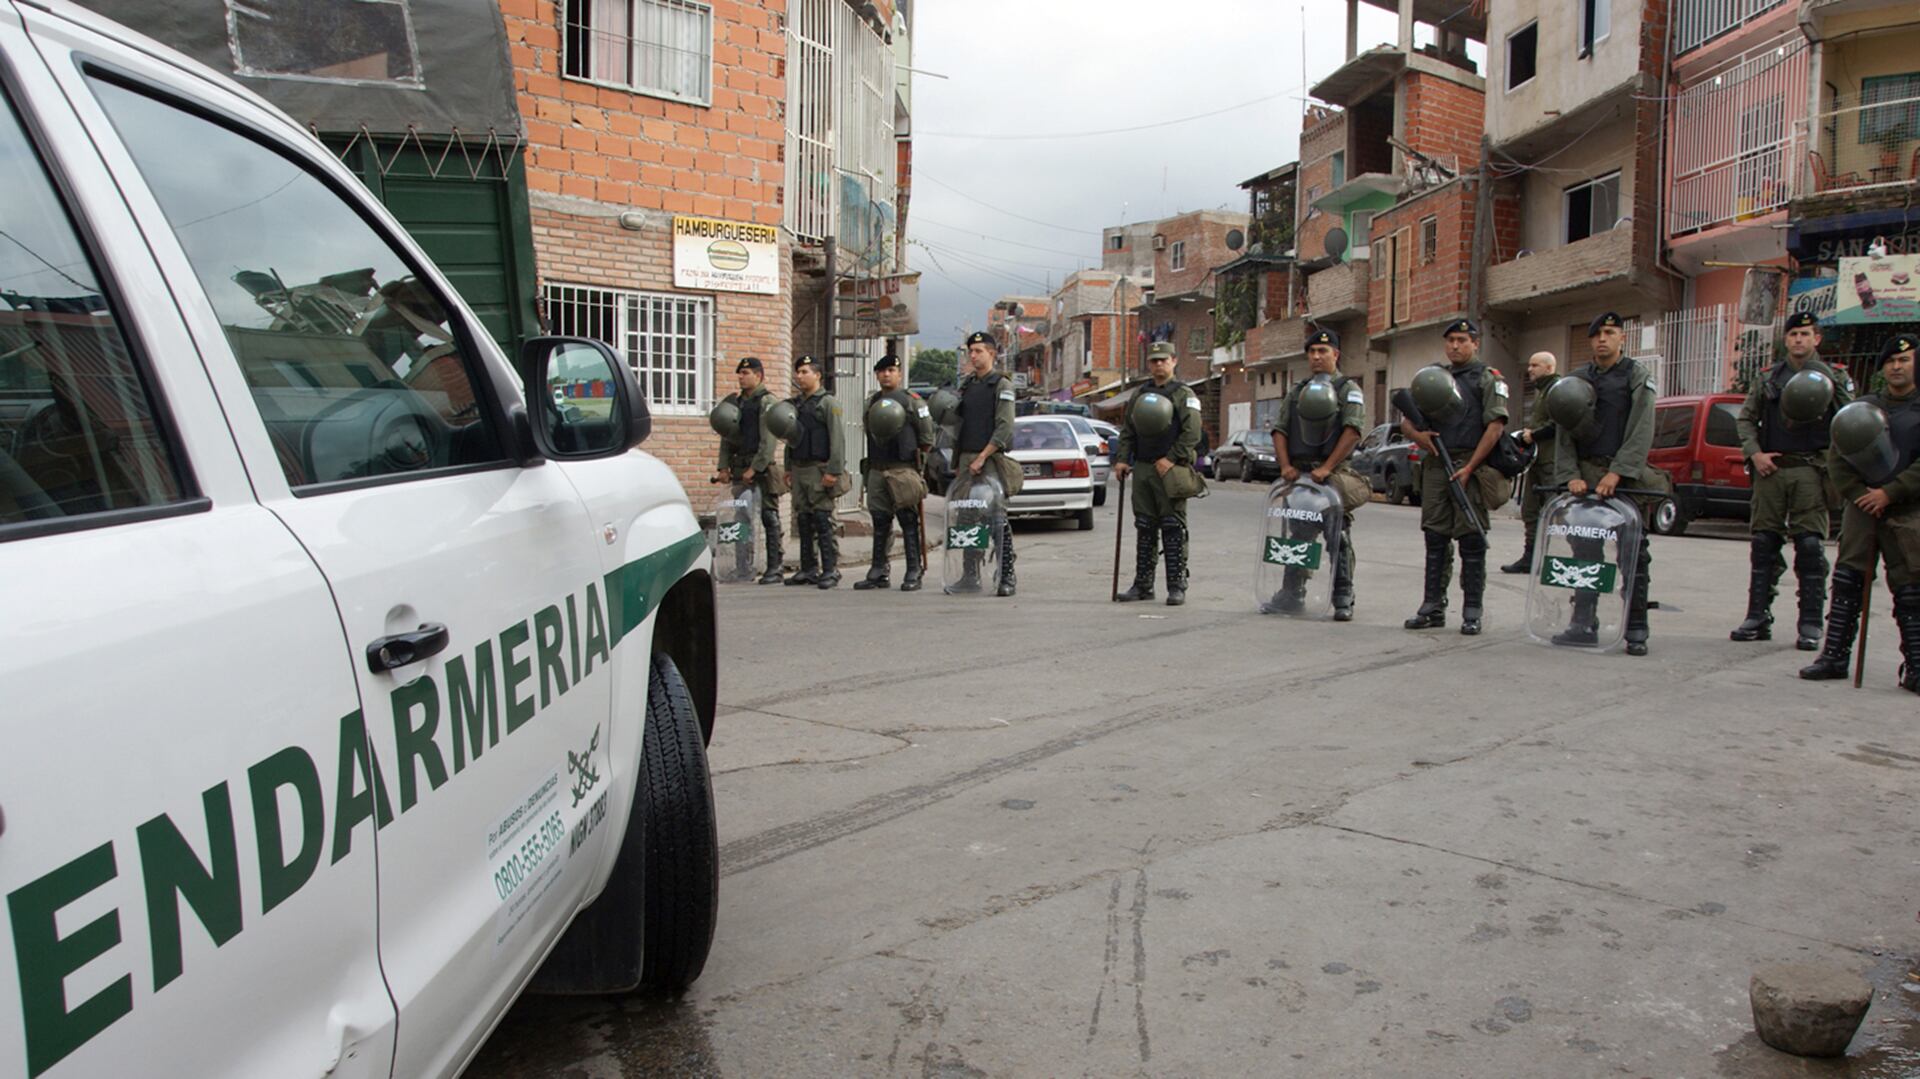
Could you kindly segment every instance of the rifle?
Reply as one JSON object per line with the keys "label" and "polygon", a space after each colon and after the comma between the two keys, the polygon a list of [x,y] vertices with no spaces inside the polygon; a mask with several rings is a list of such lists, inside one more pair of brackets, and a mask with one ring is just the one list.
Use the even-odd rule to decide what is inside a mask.
{"label": "rifle", "polygon": [[1118,494],[1116,504],[1116,528],[1114,546],[1111,601],[1118,602],[1118,597],[1122,538],[1124,531],[1124,508],[1127,486],[1126,478],[1121,476],[1118,486]]}
{"label": "rifle", "polygon": [[[1487,539],[1485,529],[1463,486],[1454,476],[1456,469],[1451,456],[1437,432],[1432,441],[1434,450],[1446,472],[1448,488],[1457,506],[1467,517],[1483,541]],[[1392,392],[1390,400],[1406,421],[1416,430],[1432,430],[1408,389],[1403,388]]]}

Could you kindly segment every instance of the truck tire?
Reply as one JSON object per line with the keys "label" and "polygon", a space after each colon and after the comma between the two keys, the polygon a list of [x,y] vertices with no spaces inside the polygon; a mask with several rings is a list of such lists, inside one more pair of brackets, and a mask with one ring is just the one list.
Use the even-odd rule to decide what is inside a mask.
{"label": "truck tire", "polygon": [[650,668],[643,748],[640,808],[645,812],[644,910],[641,984],[653,989],[680,990],[690,985],[702,972],[715,935],[718,893],[718,848],[713,793],[699,718],[684,680],[670,656],[656,652]]}

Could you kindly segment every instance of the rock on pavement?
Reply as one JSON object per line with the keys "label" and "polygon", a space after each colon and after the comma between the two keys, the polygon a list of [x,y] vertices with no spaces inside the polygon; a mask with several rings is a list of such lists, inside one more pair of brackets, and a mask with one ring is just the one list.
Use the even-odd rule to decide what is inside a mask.
{"label": "rock on pavement", "polygon": [[1871,1005],[1873,989],[1864,978],[1845,969],[1823,964],[1795,963],[1760,967],[1750,981],[1750,1000],[1756,1031],[1762,1040],[1777,1050],[1805,1057],[1841,1057]]}

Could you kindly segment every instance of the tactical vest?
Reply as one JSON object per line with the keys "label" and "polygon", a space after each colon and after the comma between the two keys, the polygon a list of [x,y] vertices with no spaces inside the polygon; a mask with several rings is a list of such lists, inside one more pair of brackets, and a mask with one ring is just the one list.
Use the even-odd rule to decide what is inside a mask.
{"label": "tactical vest", "polygon": [[793,445],[793,459],[798,462],[818,463],[827,461],[831,454],[831,438],[828,426],[830,418],[819,404],[825,399],[824,395],[816,394],[796,400],[795,405],[798,418],[798,432]]}
{"label": "tactical vest", "polygon": [[914,423],[920,404],[908,391],[902,389],[889,392],[877,392],[869,399],[867,407],[870,412],[874,402],[884,397],[899,402],[907,412],[908,420],[897,434],[883,443],[868,435],[868,457],[874,465],[913,463],[917,460],[918,436]]}
{"label": "tactical vest", "polygon": [[1150,438],[1134,431],[1133,453],[1135,462],[1151,463],[1169,455],[1176,444],[1183,429],[1187,408],[1182,397],[1176,393],[1175,387],[1181,385],[1172,378],[1165,385],[1157,387],[1150,383],[1142,387],[1129,405],[1127,421],[1131,429],[1131,407],[1138,402],[1139,394],[1151,392],[1167,397],[1173,405],[1173,424],[1158,436]]}
{"label": "tactical vest", "polygon": [[1889,423],[1889,436],[1899,456],[1899,462],[1894,474],[1902,473],[1920,457],[1920,391],[1902,400],[1891,399],[1883,393],[1869,395],[1866,399],[1871,400],[1886,413]]}
{"label": "tactical vest", "polygon": [[978,453],[991,441],[995,424],[1001,378],[997,372],[984,377],[971,380],[960,392],[960,424],[956,439],[957,450],[964,453]]}
{"label": "tactical vest", "polygon": [[[1320,442],[1309,441],[1305,433],[1304,423],[1299,414],[1299,399],[1308,383],[1303,381],[1295,386],[1288,400],[1288,422],[1286,430],[1287,450],[1290,462],[1296,468],[1313,466],[1325,461],[1332,455],[1345,426],[1341,413],[1337,411],[1329,421],[1330,427]],[[1353,377],[1343,376],[1333,383],[1336,398],[1344,403],[1348,385],[1354,382]]]}
{"label": "tactical vest", "polygon": [[733,446],[735,456],[750,459],[757,454],[760,448],[762,433],[761,427],[763,402],[770,394],[761,387],[746,395],[730,395],[730,399],[735,400],[740,412],[740,429]]}
{"label": "tactical vest", "polygon": [[1630,416],[1633,395],[1639,384],[1639,373],[1636,361],[1623,357],[1609,370],[1602,372],[1597,364],[1590,365],[1574,376],[1586,379],[1594,389],[1595,432],[1590,438],[1575,441],[1579,458],[1612,458],[1621,448]]}
{"label": "tactical vest", "polygon": [[1449,365],[1448,371],[1455,381],[1463,406],[1449,421],[1436,424],[1436,431],[1445,447],[1456,454],[1470,454],[1477,446],[1485,430],[1483,394],[1487,388],[1489,370],[1484,363],[1475,361],[1457,368]]}
{"label": "tactical vest", "polygon": [[1760,430],[1760,442],[1763,452],[1812,455],[1824,453],[1828,447],[1832,407],[1821,421],[1802,425],[1793,425],[1787,421],[1780,409],[1780,399],[1785,385],[1797,372],[1784,360],[1774,366],[1763,385],[1764,406],[1762,410]]}

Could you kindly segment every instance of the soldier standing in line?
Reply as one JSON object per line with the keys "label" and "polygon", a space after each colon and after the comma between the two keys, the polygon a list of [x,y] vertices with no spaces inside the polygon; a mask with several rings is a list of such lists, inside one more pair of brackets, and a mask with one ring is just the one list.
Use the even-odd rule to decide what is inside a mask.
{"label": "soldier standing in line", "polygon": [[[1000,480],[1003,493],[1009,495],[1018,490],[1021,480],[1018,463],[1005,456],[1012,443],[1015,391],[1012,382],[996,370],[997,346],[990,334],[975,332],[966,338],[966,367],[957,387],[954,475],[969,472],[977,476],[990,466]],[[996,595],[1006,598],[1016,594],[1015,557],[1009,523],[1004,514],[996,524],[1000,541],[1001,575]]]}
{"label": "soldier standing in line", "polygon": [[1192,469],[1201,435],[1201,404],[1189,386],[1173,377],[1178,362],[1172,342],[1154,342],[1149,349],[1148,364],[1151,382],[1141,387],[1126,406],[1121,425],[1119,460],[1114,470],[1123,481],[1131,472],[1136,534],[1136,575],[1132,586],[1117,597],[1120,602],[1151,600],[1159,546],[1164,544],[1166,557],[1167,606],[1183,605],[1188,582],[1186,500],[1196,492],[1197,476]]}
{"label": "soldier standing in line", "polygon": [[[791,400],[797,415],[797,428],[787,452],[793,483],[796,524],[801,550],[801,570],[784,581],[787,586],[812,584],[821,589],[833,589],[839,582],[833,508],[837,495],[845,489],[844,440],[841,405],[822,387],[823,369],[813,356],[802,356],[796,363],[794,378],[797,393]],[[816,571],[815,548],[820,556]]]}
{"label": "soldier standing in line", "polygon": [[[1421,464],[1421,523],[1426,549],[1423,603],[1403,625],[1410,630],[1443,627],[1454,542],[1459,545],[1463,599],[1460,633],[1473,636],[1481,633],[1488,544],[1484,531],[1490,524],[1489,507],[1501,506],[1511,494],[1511,480],[1484,464],[1502,435],[1507,421],[1507,385],[1500,374],[1478,359],[1479,330],[1470,319],[1459,318],[1442,329],[1447,366],[1433,365],[1416,375],[1411,389],[1416,402],[1436,430],[1418,430],[1403,417],[1401,431],[1425,450]],[[1473,516],[1469,517],[1449,488],[1449,479],[1464,487]],[[1447,450],[1455,469],[1450,478],[1436,451],[1436,437]]]}
{"label": "soldier standing in line", "polygon": [[[1340,339],[1336,332],[1322,328],[1307,337],[1306,351],[1312,377],[1296,385],[1280,405],[1270,430],[1284,482],[1293,482],[1306,472],[1315,483],[1331,484],[1341,499],[1343,513],[1339,559],[1334,568],[1332,599],[1334,621],[1353,620],[1354,582],[1353,510],[1371,499],[1371,484],[1351,469],[1347,461],[1366,424],[1364,392],[1359,380],[1339,373]],[[1302,400],[1307,390],[1317,384],[1331,390],[1337,422],[1330,423],[1303,415]],[[1298,609],[1302,597],[1284,592],[1269,601],[1275,610]]]}
{"label": "soldier standing in line", "polygon": [[[1611,497],[1622,484],[1654,493],[1630,497],[1642,519],[1639,546],[1625,626],[1626,653],[1633,656],[1647,655],[1649,632],[1647,609],[1651,558],[1647,524],[1671,485],[1665,472],[1648,464],[1657,396],[1651,367],[1624,356],[1624,328],[1616,312],[1598,315],[1588,326],[1594,362],[1557,383],[1552,396],[1558,400],[1576,379],[1590,393],[1591,409],[1584,422],[1569,423],[1557,416],[1555,484],[1564,483],[1571,495]],[[1574,623],[1552,638],[1554,644],[1588,647],[1597,643],[1596,595],[1584,592],[1575,601]]]}
{"label": "soldier standing in line", "polygon": [[751,356],[743,358],[736,367],[739,392],[727,395],[722,404],[733,404],[738,416],[737,433],[732,437],[722,436],[714,482],[729,482],[736,497],[750,487],[760,494],[759,518],[766,544],[767,564],[758,584],[773,584],[782,581],[782,537],[778,501],[788,488],[774,461],[775,438],[765,427],[765,410],[774,400],[764,384],[764,368],[761,360]]}
{"label": "soldier standing in line", "polygon": [[1545,404],[1547,392],[1558,379],[1558,362],[1551,352],[1534,353],[1527,361],[1528,376],[1534,388],[1535,396],[1527,427],[1522,429],[1517,436],[1522,443],[1536,447],[1536,455],[1524,478],[1526,490],[1522,500],[1522,513],[1525,532],[1523,553],[1516,561],[1500,567],[1502,574],[1522,574],[1530,572],[1535,548],[1538,519],[1545,500],[1541,488],[1548,484],[1554,461],[1555,429],[1546,417]]}
{"label": "soldier standing in line", "polygon": [[1845,501],[1824,646],[1816,661],[1799,672],[1802,679],[1824,680],[1845,678],[1866,589],[1877,562],[1884,561],[1901,639],[1901,687],[1920,694],[1920,393],[1916,389],[1916,349],[1920,347],[1920,335],[1899,334],[1883,345],[1880,368],[1886,389],[1863,397],[1834,418],[1829,463],[1834,483]]}
{"label": "soldier standing in line", "polygon": [[1816,315],[1798,311],[1786,321],[1784,351],[1780,359],[1756,379],[1739,414],[1736,427],[1752,478],[1749,599],[1745,620],[1729,633],[1731,641],[1769,641],[1776,584],[1785,567],[1782,550],[1791,536],[1798,587],[1797,649],[1810,652],[1819,649],[1828,569],[1823,545],[1830,527],[1827,469],[1829,430],[1834,413],[1852,399],[1845,382],[1816,354],[1821,335]]}
{"label": "soldier standing in line", "polygon": [[935,436],[928,406],[918,395],[903,387],[904,372],[898,357],[889,351],[873,366],[880,387],[866,402],[867,457],[863,464],[867,506],[873,526],[872,564],[865,578],[852,585],[855,590],[888,589],[890,582],[890,545],[893,522],[898,517],[904,545],[905,569],[900,589],[903,593],[921,589],[923,574],[919,509],[928,491],[918,466],[922,455],[934,446]]}

